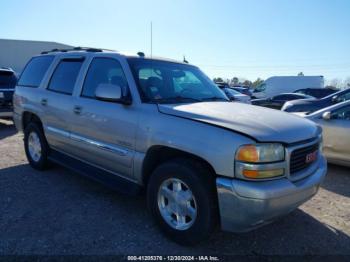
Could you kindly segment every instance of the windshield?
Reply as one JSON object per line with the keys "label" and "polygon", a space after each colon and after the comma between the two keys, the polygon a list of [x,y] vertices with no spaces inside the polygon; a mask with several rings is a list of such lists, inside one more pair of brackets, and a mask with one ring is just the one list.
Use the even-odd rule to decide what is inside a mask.
{"label": "windshield", "polygon": [[231,96],[240,95],[241,95],[241,93],[233,89],[229,88],[225,88],[224,90],[226,94],[230,94]]}
{"label": "windshield", "polygon": [[267,84],[263,83],[261,84],[254,89],[254,92],[261,92],[265,91],[266,87],[266,85]]}
{"label": "windshield", "polygon": [[197,67],[189,65],[177,63],[139,58],[129,58],[128,61],[132,71],[140,93],[141,97],[144,102],[166,103],[183,103],[209,101],[229,101],[225,94],[202,72]]}
{"label": "windshield", "polygon": [[323,98],[322,99],[322,100],[326,100],[330,99],[330,101],[333,97],[337,97],[340,99],[338,100],[342,100],[345,101],[350,99],[350,88],[343,90],[329,95]]}

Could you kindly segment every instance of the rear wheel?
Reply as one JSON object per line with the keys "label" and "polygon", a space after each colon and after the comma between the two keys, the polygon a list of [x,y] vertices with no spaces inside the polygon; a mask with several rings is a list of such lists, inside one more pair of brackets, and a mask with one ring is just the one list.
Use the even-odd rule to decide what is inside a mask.
{"label": "rear wheel", "polygon": [[215,227],[217,220],[218,212],[216,206],[216,197],[213,177],[204,165],[195,161],[182,159],[178,159],[162,164],[156,168],[151,177],[148,186],[147,194],[149,207],[152,214],[164,233],[173,240],[182,245],[192,245],[208,238]]}
{"label": "rear wheel", "polygon": [[25,151],[29,164],[34,168],[40,170],[45,170],[48,166],[48,157],[49,147],[40,125],[34,122],[30,122],[27,126],[24,131],[24,143]]}

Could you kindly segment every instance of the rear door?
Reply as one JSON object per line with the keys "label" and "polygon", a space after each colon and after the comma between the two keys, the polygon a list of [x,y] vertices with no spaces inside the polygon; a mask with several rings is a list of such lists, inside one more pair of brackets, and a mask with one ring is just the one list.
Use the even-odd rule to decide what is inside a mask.
{"label": "rear door", "polygon": [[95,98],[95,90],[100,84],[119,85],[122,89],[124,93],[128,93],[128,84],[123,69],[117,57],[100,56],[92,59],[83,82],[81,92],[77,96],[74,104],[75,108],[74,112],[74,116],[70,119],[72,127],[72,132],[71,136],[74,150],[73,155],[80,159],[107,170],[118,174],[127,178],[132,178],[132,168],[135,146],[135,141],[137,121],[137,111],[133,105],[125,105],[114,102],[101,101]]}
{"label": "rear door", "polygon": [[78,57],[66,57],[59,60],[56,65],[45,90],[41,93],[40,102],[43,109],[45,118],[44,120],[45,124],[45,133],[49,142],[50,146],[60,151],[69,153],[71,152],[69,116],[73,108],[74,100],[72,96],[80,70],[84,61],[84,57]]}

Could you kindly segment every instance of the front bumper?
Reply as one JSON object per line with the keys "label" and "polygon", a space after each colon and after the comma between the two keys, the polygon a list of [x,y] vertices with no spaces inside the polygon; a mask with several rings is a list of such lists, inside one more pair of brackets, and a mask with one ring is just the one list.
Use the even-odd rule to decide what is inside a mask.
{"label": "front bumper", "polygon": [[287,178],[283,178],[269,181],[247,181],[220,177],[216,179],[220,214],[222,230],[236,232],[245,232],[269,223],[278,218],[289,213],[308,200],[317,193],[319,187],[327,172],[327,164],[325,158],[321,155],[317,163],[318,168],[313,170],[313,172],[304,178],[297,181],[292,181]]}

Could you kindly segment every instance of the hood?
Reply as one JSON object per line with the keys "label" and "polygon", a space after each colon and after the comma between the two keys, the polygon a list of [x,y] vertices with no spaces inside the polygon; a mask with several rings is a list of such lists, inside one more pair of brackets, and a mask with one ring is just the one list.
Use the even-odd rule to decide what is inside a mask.
{"label": "hood", "polygon": [[300,99],[288,101],[287,102],[294,105],[307,105],[320,103],[321,100],[312,98],[308,99]]}
{"label": "hood", "polygon": [[239,103],[221,102],[205,102],[201,103],[181,104],[158,104],[160,113],[176,116],[206,123],[241,133],[253,138],[258,141],[263,142],[272,142],[293,143],[313,138],[319,133],[318,129],[316,125],[310,121],[291,114],[271,109]]}

